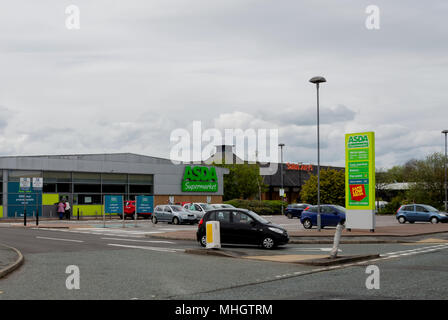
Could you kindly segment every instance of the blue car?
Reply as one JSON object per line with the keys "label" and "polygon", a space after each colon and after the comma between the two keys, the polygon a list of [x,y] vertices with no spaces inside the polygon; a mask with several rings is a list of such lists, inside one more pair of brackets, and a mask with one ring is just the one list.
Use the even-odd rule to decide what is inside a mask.
{"label": "blue car", "polygon": [[[344,207],[337,205],[327,205],[320,205],[321,224],[321,228],[328,226],[337,226],[338,223],[344,224],[346,219],[346,210]],[[306,209],[302,212],[300,220],[303,225],[305,229],[310,229],[314,226],[317,226],[317,206],[311,206]]]}
{"label": "blue car", "polygon": [[420,222],[430,222],[434,224],[441,222],[448,222],[448,214],[440,211],[431,206],[423,204],[411,204],[407,205],[402,205],[397,211],[396,217],[399,223],[403,224],[407,222],[413,223],[417,221]]}
{"label": "blue car", "polygon": [[309,204],[299,203],[297,203],[288,205],[284,213],[289,219],[295,218],[293,217],[299,218],[301,217],[301,213],[308,207],[312,205]]}

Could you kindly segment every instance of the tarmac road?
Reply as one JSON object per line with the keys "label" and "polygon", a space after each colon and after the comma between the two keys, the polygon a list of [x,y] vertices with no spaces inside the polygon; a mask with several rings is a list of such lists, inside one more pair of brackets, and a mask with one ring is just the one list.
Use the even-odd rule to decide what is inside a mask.
{"label": "tarmac road", "polygon": [[[373,291],[365,289],[365,266],[359,265],[337,269],[320,268],[295,264],[186,254],[183,249],[198,248],[197,243],[190,241],[151,240],[147,238],[118,234],[114,236],[98,234],[2,227],[0,231],[0,242],[17,248],[25,255],[25,264],[18,270],[0,281],[0,299],[220,299],[290,299],[315,297],[324,298],[396,298],[409,297],[446,299],[448,293],[444,284],[448,283],[446,243],[341,245],[343,255],[374,253],[383,253],[383,259],[375,262],[381,269],[382,289]],[[232,250],[243,251],[250,255],[327,255],[331,245],[295,245],[291,244],[277,250],[264,250],[254,247],[225,247]],[[80,290],[68,290],[64,284],[68,275],[65,271],[68,265],[77,265],[80,270]]]}

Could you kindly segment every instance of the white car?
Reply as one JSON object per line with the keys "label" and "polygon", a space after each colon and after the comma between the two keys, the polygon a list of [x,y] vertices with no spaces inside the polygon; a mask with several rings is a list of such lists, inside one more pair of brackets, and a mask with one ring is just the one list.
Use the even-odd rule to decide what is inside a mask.
{"label": "white car", "polygon": [[196,215],[199,220],[203,217],[206,212],[215,209],[212,206],[206,203],[186,203],[188,204],[184,204],[183,208],[188,211],[192,212]]}

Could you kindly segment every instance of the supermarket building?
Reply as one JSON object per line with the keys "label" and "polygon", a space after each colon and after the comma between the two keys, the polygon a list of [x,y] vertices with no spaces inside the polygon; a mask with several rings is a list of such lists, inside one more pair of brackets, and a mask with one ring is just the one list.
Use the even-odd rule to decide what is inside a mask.
{"label": "supermarket building", "polygon": [[[223,192],[223,174],[228,173],[227,169],[218,167],[189,164],[174,164],[168,159],[154,157],[128,153],[111,154],[50,155],[36,156],[14,156],[0,157],[0,218],[9,218],[23,215],[25,207],[28,217],[38,212],[41,217],[56,217],[56,203],[61,199],[67,199],[71,204],[73,215],[77,214],[79,208],[83,216],[97,216],[102,215],[104,208],[104,195],[122,195],[125,200],[134,200],[137,195],[152,196],[154,206],[161,204],[189,202],[199,202],[218,203],[222,202]],[[21,178],[42,178],[43,182],[42,188],[36,188],[32,187],[28,190],[21,189],[20,184]],[[192,176],[199,174],[198,180],[201,172],[208,177],[207,172],[212,171],[214,177],[212,181],[192,181],[184,178],[187,168]]]}

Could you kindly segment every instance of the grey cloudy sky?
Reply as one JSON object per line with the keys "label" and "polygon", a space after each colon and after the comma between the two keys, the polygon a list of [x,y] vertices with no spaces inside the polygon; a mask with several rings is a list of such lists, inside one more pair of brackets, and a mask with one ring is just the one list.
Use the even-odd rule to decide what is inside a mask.
{"label": "grey cloudy sky", "polygon": [[[445,22],[448,11],[448,2],[444,0],[423,1],[297,0],[73,0],[16,0],[0,3],[0,153],[4,155],[128,152],[164,157],[170,155],[170,133],[177,128],[191,128],[193,120],[202,120],[204,128],[278,128],[281,141],[286,144],[285,161],[316,162],[315,89],[308,81],[314,75],[324,75],[328,81],[321,89],[321,163],[332,165],[344,165],[344,133],[375,130],[377,167],[389,167],[414,157],[421,158],[432,152],[443,151],[444,141],[440,131],[448,128],[448,89],[446,77],[448,69],[448,29]],[[72,4],[80,8],[81,30],[67,30],[65,8]],[[365,8],[372,4],[380,8],[380,30],[367,30]]]}

